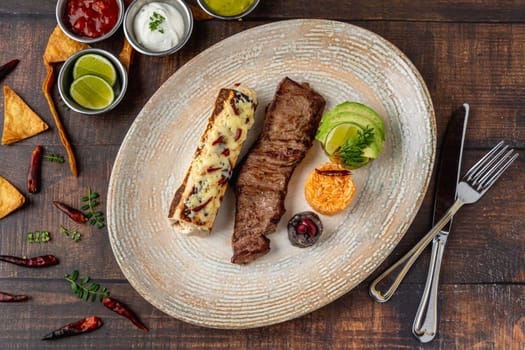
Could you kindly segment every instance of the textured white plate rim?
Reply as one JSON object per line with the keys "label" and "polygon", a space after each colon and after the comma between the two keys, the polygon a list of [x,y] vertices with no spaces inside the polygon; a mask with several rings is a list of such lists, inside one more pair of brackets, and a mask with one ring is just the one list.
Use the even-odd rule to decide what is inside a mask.
{"label": "textured white plate rim", "polygon": [[287,25],[291,27],[298,26],[302,24],[329,24],[346,26],[349,31],[354,31],[366,34],[385,45],[395,54],[396,58],[402,62],[419,83],[418,87],[425,99],[424,103],[428,112],[426,120],[431,131],[430,138],[431,148],[427,164],[422,170],[424,174],[424,181],[410,213],[406,216],[404,221],[398,228],[393,240],[395,244],[388,249],[375,252],[373,257],[376,258],[374,266],[367,269],[366,274],[360,281],[351,285],[345,285],[337,289],[327,298],[312,303],[308,310],[290,314],[279,319],[272,319],[270,314],[261,319],[238,323],[224,323],[208,320],[204,317],[200,318],[190,317],[184,314],[176,313],[168,309],[157,299],[148,293],[148,290],[130,275],[129,263],[116,245],[120,235],[110,209],[116,195],[116,180],[121,170],[121,160],[128,146],[133,140],[138,127],[148,119],[148,114],[143,112],[150,108],[155,101],[165,85],[183,71],[194,69],[198,58],[210,50],[217,49],[223,42],[217,43],[193,58],[170,77],[149,100],[145,105],[130,128],[117,154],[112,171],[108,188],[107,210],[108,216],[108,229],[111,245],[116,259],[123,273],[130,283],[148,302],[169,315],[189,323],[205,327],[235,329],[259,327],[278,323],[299,317],[322,307],[347,293],[370,274],[384,261],[406,232],[416,215],[422,203],[428,187],[434,163],[436,139],[436,129],[434,111],[430,95],[421,75],[408,58],[396,47],[385,39],[370,31],[347,23],[326,20],[297,19],[271,23],[255,27],[234,35],[224,40],[235,40],[238,36],[245,35],[249,32],[270,28],[280,25]]}

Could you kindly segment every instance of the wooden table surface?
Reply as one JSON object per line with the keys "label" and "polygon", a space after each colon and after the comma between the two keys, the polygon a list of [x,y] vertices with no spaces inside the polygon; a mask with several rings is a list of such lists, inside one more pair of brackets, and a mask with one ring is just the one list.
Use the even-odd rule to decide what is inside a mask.
{"label": "wooden table surface", "polygon": [[[51,127],[50,131],[10,146],[0,146],[0,174],[24,192],[28,200],[24,207],[0,221],[0,254],[33,256],[50,253],[59,257],[60,265],[44,269],[26,269],[8,264],[0,264],[0,291],[32,295],[30,302],[0,304],[0,348],[5,349],[256,349],[525,349],[525,203],[524,199],[525,140],[525,2],[508,0],[412,1],[336,1],[262,0],[256,11],[242,21],[197,21],[190,41],[181,51],[168,57],[157,58],[136,55],[130,73],[130,86],[123,102],[112,112],[96,117],[84,117],[63,107],[54,89],[55,101],[77,155],[80,175],[76,178],[71,175],[67,164],[43,163],[41,193],[27,194],[25,181],[30,155],[35,145],[42,144],[46,152],[65,154],[40,88],[46,73],[41,59],[48,37],[55,26],[55,0],[2,0],[0,9],[0,63],[19,57],[21,63],[3,82],[17,91]],[[412,323],[425,281],[429,255],[428,249],[416,264],[390,302],[378,304],[367,295],[370,281],[409,249],[430,227],[431,222],[435,172],[421,208],[405,236],[379,269],[356,288],[334,302],[301,318],[263,328],[231,331],[200,328],[169,317],[146,302],[129,284],[122,274],[112,253],[106,229],[81,226],[82,240],[76,244],[60,233],[58,227],[67,219],[52,206],[53,199],[76,204],[88,186],[100,193],[103,206],[114,159],[125,134],[146,101],[179,68],[208,47],[233,34],[258,25],[293,18],[326,18],[352,23],[381,35],[402,50],[419,70],[430,91],[435,110],[439,146],[452,111],[466,101],[472,106],[464,155],[464,167],[471,166],[479,156],[502,138],[524,153],[487,195],[477,204],[467,207],[456,217],[445,255],[440,288],[439,334],[431,344],[421,345],[411,334]],[[125,319],[95,303],[78,301],[62,276],[76,269],[107,287],[115,297],[131,306],[150,329],[149,334],[136,329]],[[102,329],[91,334],[45,343],[39,338],[57,327],[92,314],[100,316],[106,322]],[[54,238],[48,244],[30,244],[23,239],[28,231],[49,230]],[[123,36],[121,32],[97,46],[118,53]]]}

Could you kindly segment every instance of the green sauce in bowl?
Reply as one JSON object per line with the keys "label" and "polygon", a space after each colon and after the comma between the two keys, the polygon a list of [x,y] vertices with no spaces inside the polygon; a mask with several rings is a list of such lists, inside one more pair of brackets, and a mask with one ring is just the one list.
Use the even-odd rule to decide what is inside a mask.
{"label": "green sauce in bowl", "polygon": [[254,0],[204,0],[203,2],[208,9],[218,15],[227,17],[236,16],[243,13],[253,4]]}

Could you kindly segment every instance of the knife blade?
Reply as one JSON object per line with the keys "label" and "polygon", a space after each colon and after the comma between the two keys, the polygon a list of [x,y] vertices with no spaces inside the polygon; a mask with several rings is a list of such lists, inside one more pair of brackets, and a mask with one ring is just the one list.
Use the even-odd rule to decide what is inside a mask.
{"label": "knife blade", "polygon": [[[433,218],[433,225],[442,218],[446,211],[456,201],[456,188],[460,178],[461,166],[464,143],[470,107],[465,103],[453,113],[448,125],[441,150],[436,187]],[[447,239],[452,226],[452,218],[447,225],[442,229],[433,241],[429,270],[423,295],[417,311],[412,330],[414,335],[423,343],[430,342],[435,336],[437,332],[437,302],[438,286],[441,263]]]}
{"label": "knife blade", "polygon": [[0,67],[0,82],[12,71],[13,71],[19,62],[19,60],[17,59],[13,59]]}

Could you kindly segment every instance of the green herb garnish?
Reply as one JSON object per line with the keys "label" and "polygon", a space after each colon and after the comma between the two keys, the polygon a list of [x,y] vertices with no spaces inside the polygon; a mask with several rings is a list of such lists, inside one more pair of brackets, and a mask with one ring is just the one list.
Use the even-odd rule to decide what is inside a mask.
{"label": "green herb garnish", "polygon": [[72,240],[76,242],[80,241],[81,237],[81,235],[78,231],[74,230],[70,230],[61,225],[60,224],[60,228],[61,232],[67,236]]}
{"label": "green herb garnish", "polygon": [[99,284],[95,283],[89,283],[91,279],[87,276],[79,280],[79,273],[76,269],[71,275],[67,274],[65,276],[66,281],[70,283],[72,291],[81,299],[85,301],[91,300],[92,302],[96,301],[98,297],[101,302],[103,297],[108,297],[111,293],[105,288],[101,289]]}
{"label": "green herb garnish", "polygon": [[153,12],[152,16],[150,16],[149,21],[150,19],[149,25],[149,29],[152,31],[157,31],[161,33],[164,33],[164,29],[159,26],[165,21],[165,17],[156,12]]}
{"label": "green herb garnish", "polygon": [[96,211],[94,208],[100,204],[96,200],[99,196],[98,192],[93,192],[88,186],[88,195],[81,197],[81,201],[85,203],[81,208],[83,211],[87,211],[86,215],[89,219],[89,223],[92,225],[95,225],[100,229],[104,228],[105,226],[103,213],[100,211]]}
{"label": "green herb garnish", "polygon": [[47,154],[43,157],[49,161],[59,163],[64,163],[65,161],[63,156],[58,154]]}
{"label": "green herb garnish", "polygon": [[343,164],[349,166],[354,167],[358,167],[367,163],[369,159],[363,155],[363,150],[370,146],[374,139],[374,130],[367,126],[363,131],[358,130],[358,136],[355,138],[351,138],[346,141],[341,147],[337,155],[341,160]]}
{"label": "green herb garnish", "polygon": [[36,231],[32,232],[28,232],[26,237],[25,240],[26,240],[30,243],[45,243],[51,240],[51,238],[48,231]]}

